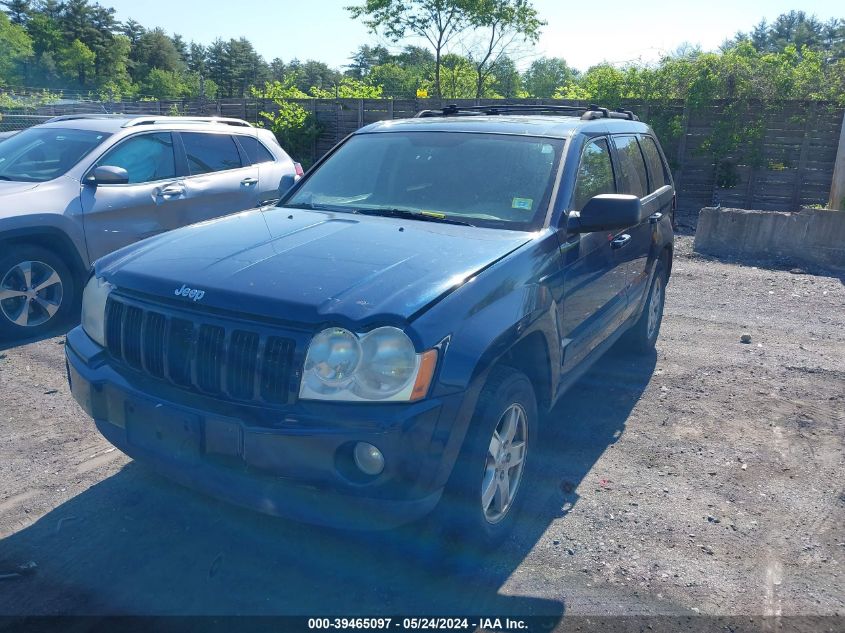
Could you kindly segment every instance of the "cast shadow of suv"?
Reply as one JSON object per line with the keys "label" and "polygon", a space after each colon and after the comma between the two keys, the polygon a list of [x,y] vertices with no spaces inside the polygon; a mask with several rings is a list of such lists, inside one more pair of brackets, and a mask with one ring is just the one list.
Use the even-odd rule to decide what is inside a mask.
{"label": "cast shadow of suv", "polygon": [[[173,485],[134,463],[44,515],[39,521],[2,541],[0,569],[35,560],[38,572],[6,586],[0,597],[0,615],[64,614],[298,614],[346,616],[423,615],[543,616],[549,631],[563,616],[570,587],[549,587],[547,578],[526,579],[541,597],[504,595],[501,589],[527,556],[550,556],[535,545],[567,532],[567,514],[580,498],[578,490],[593,490],[593,468],[606,449],[622,436],[628,418],[650,380],[655,364],[655,353],[631,358],[614,349],[573,386],[567,398],[549,413],[542,450],[531,456],[539,461],[535,481],[526,481],[534,493],[511,538],[499,549],[471,562],[471,577],[450,573],[436,564],[424,564],[415,554],[420,533],[410,528],[378,532],[349,532],[295,523],[241,509]],[[584,562],[565,554],[553,565],[581,567]],[[555,535],[546,532],[554,521]]]}

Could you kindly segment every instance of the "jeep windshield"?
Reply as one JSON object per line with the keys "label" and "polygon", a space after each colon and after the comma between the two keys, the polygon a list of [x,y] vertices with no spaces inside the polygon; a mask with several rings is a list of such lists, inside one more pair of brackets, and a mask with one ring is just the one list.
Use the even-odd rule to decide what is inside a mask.
{"label": "jeep windshield", "polygon": [[445,132],[385,132],[354,135],[311,174],[291,196],[279,203],[284,206],[417,219],[428,221],[440,219],[461,224],[526,231],[537,229],[544,221],[563,144],[563,140],[486,133]]}
{"label": "jeep windshield", "polygon": [[100,131],[44,127],[27,129],[3,141],[0,145],[0,181],[44,182],[56,178],[64,174],[110,135]]}

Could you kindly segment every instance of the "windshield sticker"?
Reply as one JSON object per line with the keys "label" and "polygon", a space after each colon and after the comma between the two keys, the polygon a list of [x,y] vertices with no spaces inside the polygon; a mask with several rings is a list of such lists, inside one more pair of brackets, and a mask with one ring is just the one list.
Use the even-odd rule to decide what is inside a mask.
{"label": "windshield sticker", "polygon": [[552,154],[553,152],[553,146],[550,144],[543,144],[541,150],[542,154]]}
{"label": "windshield sticker", "polygon": [[514,197],[512,203],[512,208],[517,209],[525,210],[529,211],[532,210],[533,204],[533,199],[528,198],[524,198]]}

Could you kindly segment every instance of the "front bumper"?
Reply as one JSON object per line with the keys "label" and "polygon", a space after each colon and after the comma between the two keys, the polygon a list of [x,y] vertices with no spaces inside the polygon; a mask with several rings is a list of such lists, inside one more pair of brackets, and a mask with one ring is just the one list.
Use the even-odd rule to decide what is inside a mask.
{"label": "front bumper", "polygon": [[[133,376],[131,380],[107,363],[107,354],[78,327],[69,333],[66,348],[68,376],[73,396],[91,417],[102,434],[125,454],[149,464],[166,476],[193,489],[260,512],[318,524],[351,529],[387,529],[424,517],[437,505],[443,490],[444,459],[454,461],[445,447],[454,445],[443,432],[458,415],[463,398],[459,395],[408,404],[368,405],[304,402],[278,409],[257,411],[244,409],[243,415],[215,400],[162,385],[147,385]],[[385,471],[374,479],[358,475],[345,457],[357,441],[370,442],[381,449],[385,457]],[[267,425],[268,416],[278,423]]]}

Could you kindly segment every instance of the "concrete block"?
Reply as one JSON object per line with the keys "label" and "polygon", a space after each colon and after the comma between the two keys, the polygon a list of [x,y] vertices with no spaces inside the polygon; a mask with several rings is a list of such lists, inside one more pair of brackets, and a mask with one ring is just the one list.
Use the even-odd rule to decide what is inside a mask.
{"label": "concrete block", "polygon": [[798,212],[784,212],[705,207],[700,211],[693,249],[697,252],[718,256],[764,258],[785,258],[799,262],[845,270],[845,212],[815,209],[803,209]]}

